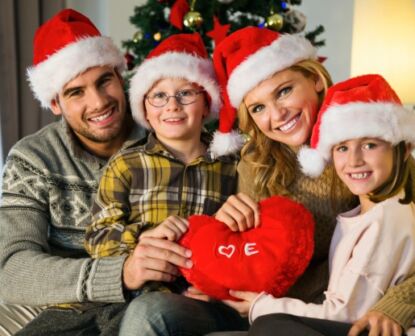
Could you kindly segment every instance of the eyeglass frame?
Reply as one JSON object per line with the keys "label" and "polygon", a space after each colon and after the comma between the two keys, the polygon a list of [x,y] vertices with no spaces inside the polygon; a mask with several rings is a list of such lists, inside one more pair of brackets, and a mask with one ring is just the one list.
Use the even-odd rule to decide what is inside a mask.
{"label": "eyeglass frame", "polygon": [[150,105],[154,107],[159,108],[163,107],[167,105],[171,97],[173,97],[175,98],[177,103],[184,106],[189,105],[190,105],[196,102],[197,99],[189,103],[184,104],[180,101],[182,97],[178,96],[179,93],[185,91],[191,91],[195,93],[196,97],[196,99],[199,94],[206,92],[206,90],[202,90],[204,89],[198,91],[194,89],[190,89],[186,90],[182,90],[178,91],[175,95],[167,95],[167,93],[165,97],[166,101],[163,105],[160,105],[158,106],[151,103],[149,98],[151,98],[146,94],[144,97],[144,99],[146,99]]}

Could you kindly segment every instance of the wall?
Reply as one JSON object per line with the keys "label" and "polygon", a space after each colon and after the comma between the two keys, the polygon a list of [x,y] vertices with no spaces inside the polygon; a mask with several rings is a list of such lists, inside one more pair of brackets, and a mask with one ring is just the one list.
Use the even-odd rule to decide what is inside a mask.
{"label": "wall", "polygon": [[78,10],[88,16],[97,26],[100,31],[105,35],[111,36],[116,44],[120,47],[123,40],[131,39],[131,38],[136,30],[134,26],[130,23],[129,19],[134,13],[134,8],[146,2],[146,0],[77,0],[66,0],[67,6],[68,7]]}
{"label": "wall", "polygon": [[[326,40],[326,46],[319,49],[319,55],[327,57],[325,64],[332,75],[334,81],[338,81],[346,79],[350,73],[352,29],[354,0],[303,0],[301,6],[294,6],[299,10],[305,14],[307,18],[307,26],[308,30],[314,29],[317,25],[322,24],[325,28],[325,32],[320,36]],[[112,37],[119,47],[122,40],[131,39],[135,31],[135,27],[129,22],[129,17],[133,15],[135,6],[145,3],[145,0],[67,0],[67,5],[82,12],[90,17],[103,33]]]}

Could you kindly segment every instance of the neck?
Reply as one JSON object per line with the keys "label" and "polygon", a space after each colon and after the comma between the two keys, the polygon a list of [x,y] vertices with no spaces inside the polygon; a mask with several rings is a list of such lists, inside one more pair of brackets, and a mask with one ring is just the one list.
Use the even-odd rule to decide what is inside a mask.
{"label": "neck", "polygon": [[169,140],[167,141],[159,140],[167,149],[175,157],[184,163],[187,164],[206,153],[206,147],[200,139],[201,138],[197,138],[192,140],[192,139],[173,141]]}
{"label": "neck", "polygon": [[361,214],[365,213],[371,209],[376,203],[375,203],[370,200],[368,195],[360,195],[359,198],[360,203],[361,207]]}
{"label": "neck", "polygon": [[131,130],[132,126],[126,122],[124,127],[120,130],[119,135],[115,137],[115,138],[105,142],[97,142],[83,137],[82,139],[78,136],[77,136],[83,148],[91,154],[100,158],[105,159],[109,159],[113,155],[120,149],[127,138]]}

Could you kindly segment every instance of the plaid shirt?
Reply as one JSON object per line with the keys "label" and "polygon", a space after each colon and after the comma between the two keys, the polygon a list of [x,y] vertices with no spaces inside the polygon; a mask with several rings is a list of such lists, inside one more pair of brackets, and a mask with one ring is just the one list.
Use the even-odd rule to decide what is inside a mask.
{"label": "plaid shirt", "polygon": [[228,156],[212,159],[208,153],[186,165],[174,157],[165,148],[151,133],[146,144],[128,148],[122,151],[111,160],[102,175],[96,199],[92,210],[93,214],[92,223],[87,229],[85,247],[93,258],[131,253],[136,245],[140,232],[157,225],[171,215],[176,215],[185,218],[194,214],[202,214],[213,215],[225,200],[236,191],[236,174],[237,158]]}

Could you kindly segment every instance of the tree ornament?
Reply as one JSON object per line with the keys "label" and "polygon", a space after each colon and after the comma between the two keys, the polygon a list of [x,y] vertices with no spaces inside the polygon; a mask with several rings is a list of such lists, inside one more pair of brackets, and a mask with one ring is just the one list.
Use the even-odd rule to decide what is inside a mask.
{"label": "tree ornament", "polygon": [[270,29],[276,31],[280,31],[283,26],[284,22],[283,18],[280,14],[276,13],[270,15],[266,20],[265,26]]}
{"label": "tree ornament", "polygon": [[206,35],[213,39],[215,43],[215,45],[217,45],[225,38],[229,31],[231,25],[229,24],[222,25],[219,20],[216,16],[213,17],[214,23],[214,29],[206,33]]}
{"label": "tree ornament", "polygon": [[171,24],[175,27],[180,30],[183,30],[183,19],[185,15],[185,13],[188,13],[190,9],[189,4],[188,6],[187,0],[177,0],[175,2],[171,8],[169,20]]}
{"label": "tree ornament", "polygon": [[294,9],[290,9],[290,10],[283,14],[284,18],[284,22],[286,26],[286,31],[291,34],[298,33],[302,32],[305,28],[306,24],[306,17],[303,13],[299,11]]}
{"label": "tree ornament", "polygon": [[127,51],[124,55],[125,60],[126,64],[128,70],[132,70],[134,67],[134,56],[131,54],[130,54],[128,50]]}
{"label": "tree ornament", "polygon": [[143,38],[143,32],[140,30],[138,30],[134,33],[133,38],[133,42],[136,43],[140,42]]}
{"label": "tree ornament", "polygon": [[154,40],[159,42],[160,41],[162,36],[160,32],[158,32],[154,34],[153,37]]}
{"label": "tree ornament", "polygon": [[184,17],[184,18],[183,22],[185,26],[193,30],[197,29],[201,26],[203,22],[203,18],[199,12],[195,11],[189,11]]}

